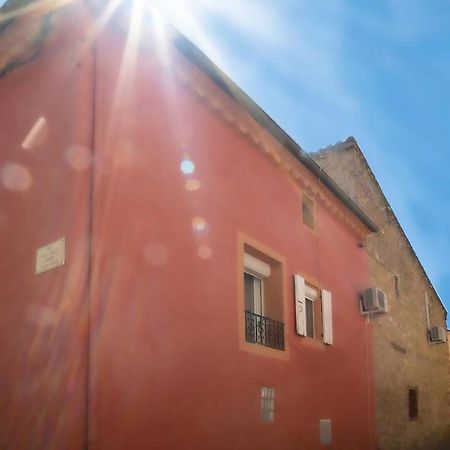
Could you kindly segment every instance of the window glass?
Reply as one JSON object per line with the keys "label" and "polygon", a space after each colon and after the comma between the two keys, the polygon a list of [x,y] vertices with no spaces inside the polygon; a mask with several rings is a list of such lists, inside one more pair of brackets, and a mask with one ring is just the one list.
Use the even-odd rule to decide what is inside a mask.
{"label": "window glass", "polygon": [[244,273],[244,279],[245,301],[245,310],[253,312],[254,302],[254,293],[253,276],[245,272]]}
{"label": "window glass", "polygon": [[308,299],[307,298],[305,302],[306,304],[306,334],[309,338],[310,337],[314,338],[314,302]]}
{"label": "window glass", "polygon": [[306,336],[313,338],[315,338],[317,331],[318,324],[316,322],[320,315],[320,309],[319,311],[316,309],[320,308],[320,302],[316,299],[318,299],[318,290],[310,285],[306,284],[305,287],[305,303],[306,325]]}
{"label": "window glass", "polygon": [[244,279],[245,301],[245,306],[246,310],[254,313],[262,315],[263,313],[263,281],[260,279],[244,271]]}

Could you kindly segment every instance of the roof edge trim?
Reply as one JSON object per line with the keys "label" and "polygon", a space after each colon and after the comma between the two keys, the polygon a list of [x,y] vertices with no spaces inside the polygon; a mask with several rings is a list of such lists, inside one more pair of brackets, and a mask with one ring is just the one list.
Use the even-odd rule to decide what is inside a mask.
{"label": "roof edge trim", "polygon": [[259,106],[220,69],[195,45],[176,29],[172,27],[173,33],[173,41],[178,50],[201,70],[219,87],[227,94],[231,97],[249,113],[257,123],[264,128],[285,148],[326,186],[371,232],[377,232],[378,228],[372,220],[359,207],[309,155]]}

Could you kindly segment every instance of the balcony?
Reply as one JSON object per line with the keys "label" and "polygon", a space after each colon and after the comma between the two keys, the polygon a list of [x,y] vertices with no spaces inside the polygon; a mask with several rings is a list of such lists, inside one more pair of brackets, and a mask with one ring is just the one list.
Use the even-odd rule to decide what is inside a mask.
{"label": "balcony", "polygon": [[249,311],[245,311],[245,322],[246,340],[247,342],[259,344],[268,347],[280,350],[284,350],[285,346],[284,341],[284,323],[276,321],[267,317]]}

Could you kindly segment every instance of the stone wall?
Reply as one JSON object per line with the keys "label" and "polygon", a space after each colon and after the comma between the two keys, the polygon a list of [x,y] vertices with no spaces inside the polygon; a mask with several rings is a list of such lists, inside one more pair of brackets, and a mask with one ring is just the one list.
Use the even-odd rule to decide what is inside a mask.
{"label": "stone wall", "polygon": [[[448,394],[449,366],[449,347],[445,344],[431,344],[428,339],[427,301],[429,305],[430,325],[445,327],[446,313],[435,291],[426,276],[405,235],[356,143],[352,137],[343,143],[323,150],[312,155],[323,168],[356,202],[379,227],[380,231],[369,236],[364,243],[368,253],[373,285],[387,293],[389,313],[371,318],[374,334],[374,359],[376,392],[378,441],[380,450],[442,450],[450,448],[449,439],[449,398]],[[410,388],[416,388],[418,393],[418,419],[409,419],[408,393]]]}

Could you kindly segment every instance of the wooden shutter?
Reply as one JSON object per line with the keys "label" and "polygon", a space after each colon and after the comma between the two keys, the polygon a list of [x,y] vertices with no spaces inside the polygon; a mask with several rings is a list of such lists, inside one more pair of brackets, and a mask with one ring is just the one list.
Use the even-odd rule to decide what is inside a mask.
{"label": "wooden shutter", "polygon": [[332,314],[332,297],[330,292],[323,289],[322,292],[322,307],[323,329],[323,339],[324,343],[329,345],[333,344],[333,337]]}
{"label": "wooden shutter", "polygon": [[305,281],[300,275],[296,274],[294,276],[295,298],[296,324],[296,331],[298,335],[305,336],[306,332],[306,318],[305,295]]}

